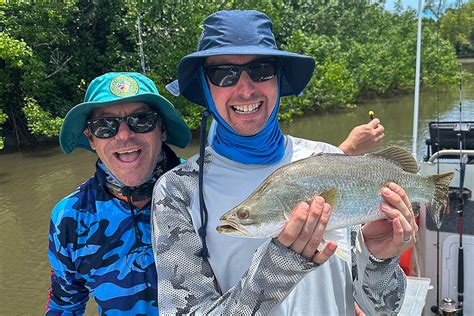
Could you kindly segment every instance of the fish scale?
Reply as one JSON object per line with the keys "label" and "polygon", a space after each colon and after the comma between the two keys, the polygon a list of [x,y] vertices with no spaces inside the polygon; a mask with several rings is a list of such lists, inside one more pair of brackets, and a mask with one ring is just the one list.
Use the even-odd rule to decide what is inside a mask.
{"label": "fish scale", "polygon": [[310,202],[313,196],[320,195],[332,206],[332,213],[326,229],[328,231],[381,219],[386,217],[380,210],[381,198],[380,190],[390,182],[395,182],[404,188],[412,203],[426,206],[436,223],[440,221],[447,202],[448,188],[454,173],[425,177],[417,174],[418,167],[411,153],[400,147],[390,147],[381,151],[361,156],[350,156],[339,154],[319,154],[285,165],[273,173],[244,201],[221,217],[222,226],[216,227],[219,232],[235,236],[259,238],[274,237],[282,230],[292,210],[301,201]]}

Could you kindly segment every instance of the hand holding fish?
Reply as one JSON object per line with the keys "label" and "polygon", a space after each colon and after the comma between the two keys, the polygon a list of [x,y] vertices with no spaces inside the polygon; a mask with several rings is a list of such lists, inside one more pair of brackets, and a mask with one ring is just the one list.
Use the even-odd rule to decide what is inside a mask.
{"label": "hand holding fish", "polygon": [[350,133],[348,137],[338,146],[345,153],[349,155],[358,155],[366,152],[380,144],[384,137],[384,127],[380,124],[380,120],[377,118],[373,118],[369,123],[360,125],[355,127]]}
{"label": "hand holding fish", "polygon": [[388,219],[383,219],[367,223],[363,226],[362,231],[367,248],[372,255],[378,259],[386,259],[401,255],[407,249],[411,247],[415,244],[418,227],[416,223],[412,209],[412,205],[405,191],[398,185],[394,183],[390,183],[387,187],[383,188],[381,192],[384,200],[380,209],[386,215]]}
{"label": "hand holding fish", "polygon": [[329,204],[325,202],[323,198],[319,196],[315,196],[312,200],[310,205],[304,202],[299,203],[292,212],[288,222],[283,230],[278,236],[279,242],[293,251],[318,264],[323,264],[335,253],[337,246],[334,242],[328,242],[325,246],[322,251],[316,251],[321,242],[331,213],[331,208]]}

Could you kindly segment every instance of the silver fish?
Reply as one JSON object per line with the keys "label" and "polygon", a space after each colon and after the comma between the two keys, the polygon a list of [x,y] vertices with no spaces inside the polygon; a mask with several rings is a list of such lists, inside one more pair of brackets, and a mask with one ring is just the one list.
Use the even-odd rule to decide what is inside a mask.
{"label": "silver fish", "polygon": [[449,173],[425,177],[417,174],[418,166],[411,153],[400,147],[390,147],[381,151],[361,156],[349,156],[341,154],[319,154],[286,165],[275,171],[245,200],[220,218],[221,225],[217,227],[218,231],[227,235],[255,238],[275,237],[281,232],[293,208],[301,201],[310,202],[313,196],[320,195],[332,206],[332,213],[326,231],[334,230],[384,218],[385,214],[380,211],[381,198],[380,190],[390,182],[396,182],[406,191],[415,209],[421,206],[426,207],[437,225],[441,223],[442,215],[446,206],[448,194],[448,188],[454,173]]}

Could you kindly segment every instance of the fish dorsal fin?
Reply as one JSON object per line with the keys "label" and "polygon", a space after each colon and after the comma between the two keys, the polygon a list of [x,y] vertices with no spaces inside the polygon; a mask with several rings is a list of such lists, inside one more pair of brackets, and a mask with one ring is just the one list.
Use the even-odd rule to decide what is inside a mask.
{"label": "fish dorsal fin", "polygon": [[380,151],[368,154],[368,155],[375,156],[383,157],[389,160],[391,160],[398,164],[404,171],[416,174],[418,171],[418,166],[416,161],[412,154],[405,149],[397,146],[393,146],[384,149]]}

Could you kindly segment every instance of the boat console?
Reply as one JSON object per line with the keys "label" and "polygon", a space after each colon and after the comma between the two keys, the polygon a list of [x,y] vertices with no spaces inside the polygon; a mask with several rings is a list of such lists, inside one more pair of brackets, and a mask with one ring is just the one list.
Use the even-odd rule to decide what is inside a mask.
{"label": "boat console", "polygon": [[[445,150],[452,150],[450,155],[446,154],[449,158],[454,159],[459,158],[460,145],[462,144],[463,150],[474,150],[474,122],[466,122],[445,121],[441,122],[429,122],[429,130],[430,138],[425,141],[427,148],[427,154],[424,160],[427,161],[434,155],[439,152]],[[457,156],[453,154],[457,152]]]}

